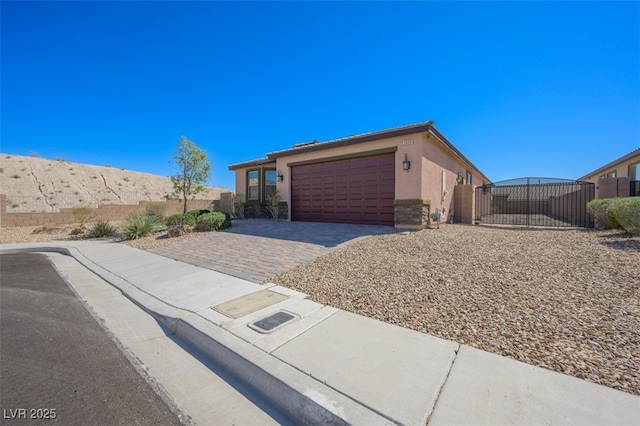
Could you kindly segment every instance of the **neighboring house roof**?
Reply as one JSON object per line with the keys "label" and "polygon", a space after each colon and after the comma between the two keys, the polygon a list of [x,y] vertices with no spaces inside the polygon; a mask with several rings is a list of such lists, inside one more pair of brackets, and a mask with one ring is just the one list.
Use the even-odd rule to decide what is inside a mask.
{"label": "neighboring house roof", "polygon": [[485,175],[433,126],[434,121],[424,121],[398,127],[377,131],[321,142],[315,141],[297,144],[292,148],[267,153],[267,158],[251,161],[253,162],[240,163],[228,166],[230,170],[234,170],[238,168],[260,165],[273,161],[280,157],[302,153],[312,152],[327,149],[351,145],[383,139],[400,136],[423,132],[429,132],[439,140],[456,156],[462,161],[479,172],[482,178],[488,182],[492,182]]}
{"label": "neighboring house roof", "polygon": [[640,156],[640,148],[637,148],[629,153],[609,163],[608,163],[601,167],[585,175],[577,180],[582,180],[587,179],[591,176],[604,172],[636,156]]}

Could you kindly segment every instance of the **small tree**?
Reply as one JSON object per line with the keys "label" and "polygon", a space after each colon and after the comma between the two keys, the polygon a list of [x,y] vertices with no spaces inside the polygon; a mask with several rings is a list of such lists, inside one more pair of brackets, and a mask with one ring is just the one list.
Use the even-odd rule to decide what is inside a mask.
{"label": "small tree", "polygon": [[96,217],[95,211],[91,209],[84,207],[80,207],[78,208],[74,208],[72,211],[75,221],[80,224],[80,228],[84,228],[87,223],[93,221]]}
{"label": "small tree", "polygon": [[273,216],[274,221],[277,221],[279,216],[280,210],[280,205],[281,197],[279,191],[274,189],[268,192],[265,197],[266,208],[268,212]]}
{"label": "small tree", "polygon": [[210,176],[211,165],[207,157],[206,152],[201,149],[192,141],[183,136],[176,144],[176,152],[172,155],[178,170],[176,175],[171,177],[173,184],[175,195],[182,196],[184,202],[183,213],[187,213],[187,200],[190,195],[194,195],[204,190],[202,184],[208,180]]}

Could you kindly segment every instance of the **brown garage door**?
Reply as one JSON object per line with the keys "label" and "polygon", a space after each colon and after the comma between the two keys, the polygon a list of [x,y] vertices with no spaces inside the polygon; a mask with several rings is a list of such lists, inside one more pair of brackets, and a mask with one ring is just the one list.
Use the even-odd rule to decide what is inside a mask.
{"label": "brown garage door", "polygon": [[296,166],[292,168],[292,220],[302,221],[394,225],[395,173],[395,154],[386,154],[307,165]]}

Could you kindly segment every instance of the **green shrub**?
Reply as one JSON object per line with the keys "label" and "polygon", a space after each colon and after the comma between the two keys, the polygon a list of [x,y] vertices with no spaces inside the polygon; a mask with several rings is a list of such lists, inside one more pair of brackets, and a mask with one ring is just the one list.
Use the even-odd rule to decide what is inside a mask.
{"label": "green shrub", "polygon": [[122,226],[122,232],[125,238],[130,239],[135,239],[166,229],[166,226],[159,220],[157,216],[130,214],[125,220]]}
{"label": "green shrub", "polygon": [[611,225],[609,219],[609,206],[613,199],[594,199],[587,204],[587,211],[594,216],[595,226],[598,229],[610,229]]}
{"label": "green shrub", "polygon": [[151,202],[147,204],[146,209],[146,214],[152,216],[156,216],[162,219],[163,219],[167,209],[167,207],[166,203],[162,202]]}
{"label": "green shrub", "polygon": [[201,215],[206,213],[210,213],[211,211],[207,209],[195,209],[197,210],[192,210],[187,212],[186,214],[193,216],[193,218],[197,220],[197,218]]}
{"label": "green shrub", "polygon": [[225,220],[222,225],[219,229],[226,229],[232,226],[232,221],[231,223],[232,218],[231,214],[230,214],[226,212],[218,212],[224,214],[225,218]]}
{"label": "green shrub", "polygon": [[226,219],[226,217],[223,213],[219,212],[212,212],[203,214],[198,217],[196,226],[196,230],[201,231],[214,231],[220,229],[223,225]]}
{"label": "green shrub", "polygon": [[614,209],[613,208],[617,201],[617,199],[610,199],[611,201],[608,206],[607,213],[607,217],[609,222],[610,228],[615,229],[623,229],[616,216],[614,213]]}
{"label": "green shrub", "polygon": [[106,237],[112,235],[116,233],[116,228],[107,221],[101,221],[103,220],[97,222],[93,225],[89,231],[89,235],[93,237],[98,238]]}
{"label": "green shrub", "polygon": [[196,219],[189,213],[184,214],[176,214],[169,216],[166,222],[168,226],[178,226],[185,225],[196,226]]}
{"label": "green shrub", "polygon": [[640,197],[630,197],[626,198],[619,198],[613,199],[609,206],[609,216],[611,222],[612,218],[618,226],[628,232],[629,234],[640,235]]}

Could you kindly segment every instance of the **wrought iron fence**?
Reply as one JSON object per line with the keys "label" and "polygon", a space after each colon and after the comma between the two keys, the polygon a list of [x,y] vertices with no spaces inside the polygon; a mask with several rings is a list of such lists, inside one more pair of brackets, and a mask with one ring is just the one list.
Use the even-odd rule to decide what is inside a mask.
{"label": "wrought iron fence", "polygon": [[594,183],[547,178],[520,178],[477,187],[475,195],[475,223],[511,225],[564,227],[593,227],[593,220],[586,208],[587,203],[595,197],[595,187]]}

